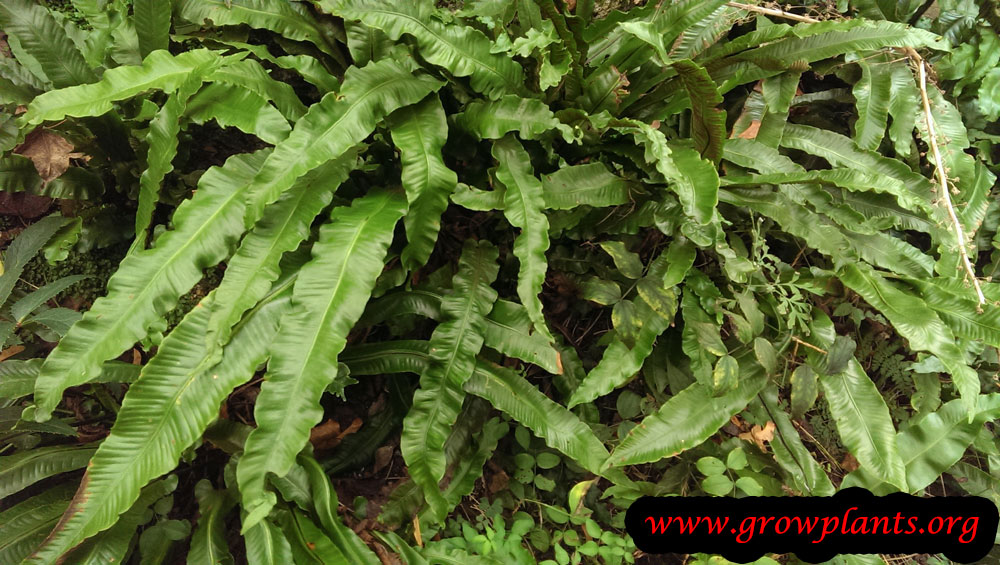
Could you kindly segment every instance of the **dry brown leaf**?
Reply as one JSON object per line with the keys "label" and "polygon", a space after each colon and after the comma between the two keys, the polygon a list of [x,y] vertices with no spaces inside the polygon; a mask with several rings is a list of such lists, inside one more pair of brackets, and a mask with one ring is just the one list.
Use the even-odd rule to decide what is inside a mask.
{"label": "dry brown leaf", "polygon": [[24,192],[9,193],[7,192],[0,192],[0,214],[17,216],[27,219],[32,219],[43,215],[51,208],[53,200],[50,198],[42,196],[38,196]]}
{"label": "dry brown leaf", "polygon": [[331,419],[313,428],[310,433],[310,440],[315,450],[327,450],[336,447],[346,436],[356,432],[364,424],[360,418],[355,418],[348,427],[342,430],[339,423],[335,420]]}
{"label": "dry brown leaf", "polygon": [[505,490],[509,484],[509,477],[502,469],[501,471],[492,475],[489,482],[488,491],[492,494]]}
{"label": "dry brown leaf", "polygon": [[421,533],[420,524],[418,516],[414,515],[412,520],[413,526],[413,535],[418,547],[423,548],[423,542]]}
{"label": "dry brown leaf", "polygon": [[859,468],[859,463],[855,457],[851,453],[847,453],[840,464],[845,471],[852,472]]}
{"label": "dry brown leaf", "polygon": [[760,129],[761,121],[754,119],[746,129],[737,136],[738,138],[745,139],[755,139]]}
{"label": "dry brown leaf", "polygon": [[14,345],[0,352],[0,361],[6,360],[8,358],[21,352],[25,349],[24,346],[18,345]]}
{"label": "dry brown leaf", "polygon": [[310,432],[310,442],[316,450],[328,449],[334,447],[339,441],[337,438],[341,430],[338,421],[331,419],[328,420],[314,427]]}
{"label": "dry brown leaf", "polygon": [[758,425],[754,425],[749,432],[740,433],[738,438],[755,443],[761,451],[766,451],[766,443],[773,440],[776,427],[773,421],[768,421],[763,428]]}
{"label": "dry brown leaf", "polygon": [[44,182],[47,183],[62,175],[70,167],[70,158],[84,158],[85,154],[73,151],[75,147],[62,137],[49,131],[40,128],[33,131],[26,136],[24,142],[13,151],[30,159]]}
{"label": "dry brown leaf", "polygon": [[377,473],[389,465],[392,459],[394,452],[394,446],[387,445],[378,448],[375,452],[374,460],[373,473]]}

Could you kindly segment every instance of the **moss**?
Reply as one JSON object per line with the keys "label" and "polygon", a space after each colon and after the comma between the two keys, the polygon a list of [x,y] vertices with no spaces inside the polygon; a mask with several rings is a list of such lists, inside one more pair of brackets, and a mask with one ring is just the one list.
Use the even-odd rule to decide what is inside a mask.
{"label": "moss", "polygon": [[79,282],[57,296],[57,301],[74,296],[81,307],[92,304],[95,299],[106,294],[107,281],[117,269],[128,248],[128,242],[83,253],[71,250],[66,259],[54,265],[50,265],[41,254],[37,256],[27,263],[17,287],[27,292],[66,276],[75,275],[88,275],[92,277]]}
{"label": "moss", "polygon": [[79,12],[70,0],[43,0],[42,4],[51,10],[61,14],[78,26],[84,29],[93,29],[81,12]]}

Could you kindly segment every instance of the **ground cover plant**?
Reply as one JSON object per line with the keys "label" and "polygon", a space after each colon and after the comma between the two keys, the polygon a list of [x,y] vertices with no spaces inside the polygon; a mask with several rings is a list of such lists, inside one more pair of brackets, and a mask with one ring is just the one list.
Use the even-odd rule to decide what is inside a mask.
{"label": "ground cover plant", "polygon": [[[0,563],[650,563],[624,532],[624,509],[640,495],[827,496],[847,486],[930,495],[975,494],[1000,503],[1000,450],[995,435],[1000,337],[1000,209],[995,193],[1000,84],[1000,8],[991,1],[821,2],[778,7],[717,1],[473,0],[455,3],[378,0],[73,0],[0,2],[0,184],[6,209],[0,319]],[[935,556],[838,557],[840,563],[943,562]],[[720,563],[719,557],[692,554],[669,562]],[[772,555],[760,563],[796,563],[793,555]]]}

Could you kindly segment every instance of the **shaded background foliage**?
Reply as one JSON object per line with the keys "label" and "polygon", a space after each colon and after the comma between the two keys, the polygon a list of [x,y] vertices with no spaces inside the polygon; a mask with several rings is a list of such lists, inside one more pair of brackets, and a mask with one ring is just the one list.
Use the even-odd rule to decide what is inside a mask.
{"label": "shaded background foliage", "polygon": [[[60,3],[9,0],[0,5],[0,184],[5,200],[0,369],[0,562],[499,563],[617,563],[647,560],[623,531],[624,509],[640,495],[824,496],[848,486],[931,495],[974,494],[999,502],[1000,452],[996,440],[1000,291],[992,279],[1000,259],[1000,207],[994,193],[1000,93],[1000,9],[989,1],[827,2],[781,7],[697,0],[626,3],[550,0],[448,2],[208,0],[76,0]],[[878,563],[895,557],[839,556],[842,563]],[[676,561],[720,562],[706,554]],[[798,561],[784,554],[760,563]]]}

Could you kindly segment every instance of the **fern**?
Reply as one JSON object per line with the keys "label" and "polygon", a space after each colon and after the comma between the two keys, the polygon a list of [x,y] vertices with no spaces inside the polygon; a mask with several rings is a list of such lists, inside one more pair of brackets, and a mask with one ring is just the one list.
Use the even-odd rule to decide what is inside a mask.
{"label": "fern", "polygon": [[415,482],[420,485],[433,511],[441,515],[444,501],[438,490],[438,483],[444,476],[446,463],[443,450],[448,430],[456,421],[464,396],[463,384],[471,377],[475,367],[475,358],[483,344],[485,317],[496,299],[496,293],[489,286],[496,276],[496,250],[487,243],[474,246],[471,242],[465,246],[457,275],[453,281],[453,294],[442,299],[441,309],[444,319],[431,337],[429,366],[421,373],[420,389],[414,394],[413,406],[405,418],[400,447]]}
{"label": "fern", "polygon": [[[0,57],[0,189],[76,201],[13,237],[2,259],[0,401],[18,420],[1,438],[0,495],[29,497],[0,513],[0,561],[36,563],[178,560],[205,561],[376,563],[400,557],[412,562],[527,560],[524,539],[562,563],[614,558],[610,540],[621,538],[621,506],[643,495],[687,494],[682,458],[732,458],[745,493],[830,495],[836,490],[825,462],[851,454],[860,464],[842,483],[887,491],[919,492],[947,472],[980,478],[966,450],[995,455],[977,433],[999,414],[994,395],[981,394],[1000,342],[997,282],[978,280],[985,301],[964,285],[996,266],[977,257],[997,232],[990,120],[996,113],[994,36],[926,14],[919,29],[899,21],[909,9],[859,6],[861,17],[786,22],[718,0],[655,2],[603,15],[591,1],[472,2],[452,11],[428,1],[322,0],[318,2],[75,0],[68,16],[27,0],[9,0],[0,10],[10,56]],[[88,252],[119,253],[104,295],[87,305],[60,301],[79,275],[31,288],[22,283],[31,256],[88,260]],[[378,516],[347,512],[328,473],[391,466],[396,431],[406,475]],[[67,445],[83,417],[111,427],[101,444]],[[526,502],[565,527],[554,543],[544,527],[508,510]],[[463,528],[451,514],[474,496],[490,526]],[[937,86],[916,80],[906,59],[936,61]],[[349,429],[328,394],[363,407]],[[377,541],[361,530],[375,519],[399,529]],[[926,172],[947,169],[951,186],[939,188]],[[917,103],[924,88],[935,112],[928,118]],[[972,269],[954,269],[968,244]],[[70,482],[36,494],[26,490],[64,479]],[[227,531],[239,516],[243,546]],[[204,141],[210,121],[227,133]],[[648,483],[649,471],[665,468],[663,481]],[[753,450],[752,471],[737,464]],[[588,543],[569,543],[580,530]]]}

